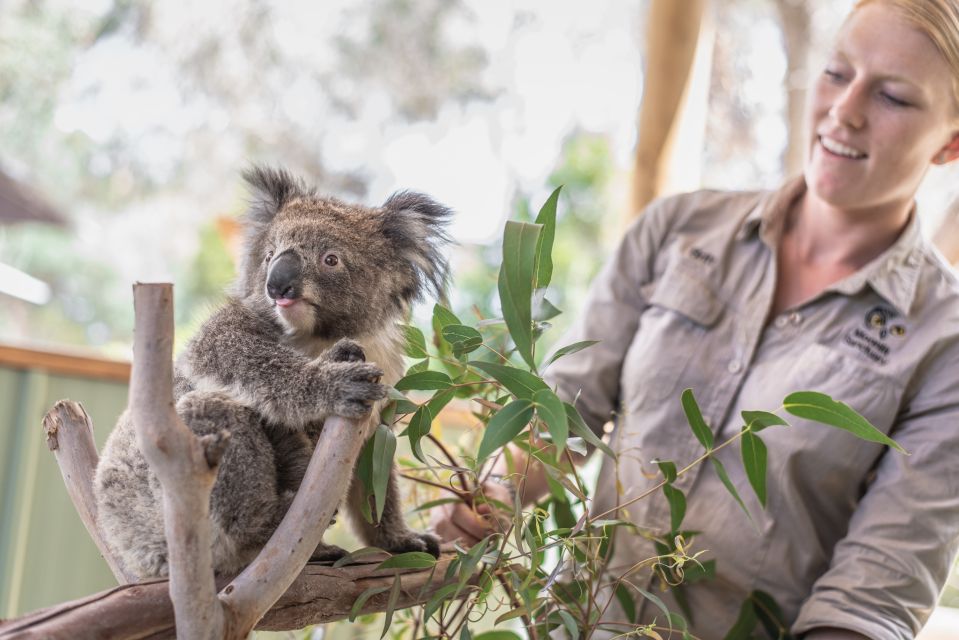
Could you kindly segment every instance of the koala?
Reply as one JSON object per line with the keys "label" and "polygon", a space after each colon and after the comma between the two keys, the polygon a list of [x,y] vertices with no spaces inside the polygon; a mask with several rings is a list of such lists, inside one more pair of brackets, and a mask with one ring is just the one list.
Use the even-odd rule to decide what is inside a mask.
{"label": "koala", "polygon": [[[387,390],[403,373],[403,336],[396,322],[406,317],[411,304],[428,292],[442,294],[449,269],[441,251],[448,238],[444,230],[452,212],[423,194],[398,192],[374,209],[321,196],[285,171],[256,167],[243,174],[255,197],[244,219],[245,243],[238,279],[227,301],[203,325],[175,362],[174,387],[177,414],[194,433],[202,435],[228,430],[231,435],[211,494],[214,570],[221,575],[235,575],[251,562],[284,517],[300,484],[327,416],[369,417],[363,424],[367,437],[373,433]],[[128,410],[110,435],[96,471],[94,487],[99,523],[108,544],[128,569],[142,578],[167,575],[167,550],[163,526],[162,489],[137,446],[134,429]],[[395,473],[392,469],[383,517],[375,525],[365,521],[360,507],[366,498],[362,483],[354,480],[343,503],[362,541],[392,552],[423,551],[439,556],[438,538],[409,529],[402,516]],[[341,548],[321,543],[312,556],[317,560],[337,559],[347,553]]]}

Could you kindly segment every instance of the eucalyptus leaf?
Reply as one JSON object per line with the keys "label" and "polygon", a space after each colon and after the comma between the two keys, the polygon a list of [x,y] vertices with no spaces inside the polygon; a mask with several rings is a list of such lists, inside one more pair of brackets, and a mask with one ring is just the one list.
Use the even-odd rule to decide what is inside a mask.
{"label": "eucalyptus leaf", "polygon": [[569,403],[564,403],[568,420],[570,431],[583,438],[589,444],[599,449],[611,458],[615,459],[616,457],[612,449],[601,440],[586,424],[575,407]]}
{"label": "eucalyptus leaf", "polygon": [[600,342],[595,340],[588,340],[574,343],[558,349],[546,362],[543,366],[544,369],[563,356],[570,355],[589,347]]}
{"label": "eucalyptus leaf", "polygon": [[775,414],[763,411],[742,411],[742,416],[745,424],[751,431],[756,432],[771,426],[790,426],[788,422],[779,416]]}
{"label": "eucalyptus leaf", "polygon": [[545,288],[550,282],[553,269],[551,256],[556,226],[556,213],[558,200],[562,185],[553,191],[540,210],[535,221],[538,224],[543,226],[536,252],[536,271],[535,288]]}
{"label": "eucalyptus leaf", "polygon": [[408,437],[411,449],[416,458],[425,464],[429,464],[421,448],[421,439],[430,433],[433,417],[433,415],[428,404],[421,405],[411,418],[406,432]]}
{"label": "eucalyptus leaf", "polygon": [[401,391],[414,390],[437,390],[449,388],[452,384],[452,380],[447,374],[436,371],[425,371],[405,376],[394,385],[396,389]]}
{"label": "eucalyptus leaf", "polygon": [[411,325],[402,325],[405,336],[405,343],[406,355],[412,358],[419,359],[427,358],[428,354],[424,335],[418,328]]}
{"label": "eucalyptus leaf", "polygon": [[846,404],[835,400],[826,394],[810,391],[791,393],[784,401],[784,406],[787,411],[796,416],[838,428],[847,431],[864,440],[886,445],[908,455],[906,450],[871,424],[868,420]]}
{"label": "eucalyptus leaf", "polygon": [[533,404],[527,399],[517,399],[508,404],[492,416],[485,430],[477,455],[477,462],[484,460],[492,453],[509,442],[526,428],[533,416]]}
{"label": "eucalyptus leaf", "polygon": [[536,262],[542,225],[508,221],[504,232],[503,245],[503,261],[498,280],[498,289],[504,319],[519,354],[531,368],[535,368],[533,352],[531,297],[536,279]]}
{"label": "eucalyptus leaf", "polygon": [[433,320],[435,325],[438,325],[439,329],[441,329],[449,325],[458,325],[462,324],[458,317],[454,313],[444,306],[438,303],[434,305],[433,312]]}
{"label": "eucalyptus leaf", "polygon": [[541,390],[550,388],[540,378],[533,374],[513,366],[481,361],[469,361],[469,365],[484,372],[499,382],[511,393],[517,398],[522,398],[531,400],[535,392]]}
{"label": "eucalyptus leaf", "polygon": [[475,636],[474,635],[474,640],[521,640],[520,636],[514,632],[510,631],[487,631]]}
{"label": "eucalyptus leaf", "polygon": [[360,613],[363,606],[371,597],[390,590],[391,586],[385,586],[381,587],[371,587],[363,591],[357,598],[351,608],[348,618],[350,622],[354,622],[356,618]]}
{"label": "eucalyptus leaf", "polygon": [[401,584],[401,580],[398,575],[394,580],[390,593],[385,614],[384,625],[380,638],[385,637],[389,632],[392,622],[392,618],[400,597],[402,588]]}
{"label": "eucalyptus leaf", "polygon": [[675,481],[677,477],[677,469],[674,461],[655,459],[651,461],[656,464],[662,473],[667,484],[669,484]]}
{"label": "eucalyptus leaf", "polygon": [[458,358],[477,349],[482,345],[483,341],[482,335],[474,328],[463,325],[455,324],[445,326],[442,330],[442,337],[451,345],[454,356]]}
{"label": "eucalyptus leaf", "polygon": [[750,595],[756,616],[770,637],[779,640],[784,640],[789,637],[789,625],[785,622],[785,618],[780,607],[773,597],[767,593],[761,590],[754,590]]}
{"label": "eucalyptus leaf", "polygon": [[373,436],[372,467],[373,490],[376,513],[376,522],[381,522],[382,515],[385,504],[389,479],[396,447],[396,437],[387,425],[379,424]]}
{"label": "eucalyptus leaf", "polygon": [[670,484],[666,484],[662,488],[670,507],[671,531],[678,531],[684,518],[686,511],[686,501],[684,493]]}
{"label": "eucalyptus leaf", "polygon": [[761,504],[765,509],[767,496],[766,489],[767,449],[762,439],[744,426],[741,438],[741,451],[744,468],[747,476]]}
{"label": "eucalyptus leaf", "polygon": [[745,504],[739,495],[735,487],[729,478],[724,466],[716,457],[709,458],[726,489],[733,497],[742,509],[751,523],[755,526],[755,523]]}
{"label": "eucalyptus leaf", "polygon": [[722,640],[752,640],[753,634],[757,623],[757,619],[751,599],[748,599],[742,604],[738,618]]}
{"label": "eucalyptus leaf", "polygon": [[563,312],[550,302],[546,297],[546,289],[539,289],[533,292],[532,305],[532,318],[535,324],[540,326],[541,330],[549,329],[551,325],[548,321],[561,315]]}
{"label": "eucalyptus leaf", "polygon": [[682,392],[681,402],[688,422],[694,434],[707,451],[713,449],[714,437],[713,433],[703,418],[701,411],[691,389],[687,389]]}
{"label": "eucalyptus leaf", "polygon": [[619,583],[616,588],[615,595],[628,620],[632,623],[636,624],[637,618],[636,603],[625,584]]}
{"label": "eucalyptus leaf", "polygon": [[556,449],[557,455],[562,452],[566,445],[569,431],[568,421],[563,403],[555,393],[549,389],[535,391],[533,398],[537,414],[546,424]]}
{"label": "eucalyptus leaf", "polygon": [[433,567],[437,562],[436,558],[429,553],[415,551],[395,555],[381,562],[376,568],[376,570],[389,569],[421,569]]}
{"label": "eucalyptus leaf", "polygon": [[408,368],[405,375],[408,376],[428,370],[430,361],[428,357],[425,359],[415,363]]}

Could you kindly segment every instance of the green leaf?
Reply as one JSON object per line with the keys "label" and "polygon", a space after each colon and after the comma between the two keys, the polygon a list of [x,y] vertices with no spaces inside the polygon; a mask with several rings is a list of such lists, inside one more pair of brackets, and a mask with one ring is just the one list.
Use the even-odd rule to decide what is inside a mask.
{"label": "green leaf", "polygon": [[735,487],[729,478],[725,469],[721,462],[716,457],[711,457],[709,458],[726,489],[731,494],[747,516],[748,519],[755,525],[751,515],[738,493]]}
{"label": "green leaf", "polygon": [[461,631],[459,640],[472,640],[472,635],[468,627],[469,626],[464,625]]}
{"label": "green leaf", "polygon": [[532,316],[534,323],[540,325],[540,330],[545,330],[551,326],[548,321],[562,314],[562,311],[550,302],[546,297],[546,289],[539,289],[533,292],[532,305]]}
{"label": "green leaf", "polygon": [[560,358],[566,355],[570,355],[589,347],[600,342],[593,340],[587,340],[574,343],[558,349],[546,362],[543,366],[544,369]]}
{"label": "green leaf", "polygon": [[493,415],[487,426],[477,454],[477,462],[485,460],[489,455],[512,440],[528,425],[533,415],[533,407],[531,401],[524,399],[517,399],[508,404]]}
{"label": "green leaf", "polygon": [[385,504],[389,479],[396,447],[396,441],[395,436],[387,425],[379,424],[373,437],[372,466],[373,490],[376,513],[376,521],[380,523]]}
{"label": "green leaf", "polygon": [[434,418],[438,416],[442,410],[452,399],[456,394],[456,390],[451,388],[452,389],[442,390],[436,393],[426,404],[429,409],[431,414]]}
{"label": "green leaf", "polygon": [[434,305],[433,314],[433,319],[434,325],[441,329],[449,325],[458,325],[462,324],[458,317],[454,313],[444,306],[437,303]]}
{"label": "green leaf", "polygon": [[396,389],[401,391],[414,390],[437,390],[449,388],[452,384],[452,380],[447,374],[436,371],[425,371],[406,376],[400,380],[394,385]]}
{"label": "green leaf", "polygon": [[520,636],[511,631],[488,631],[475,636],[474,635],[474,640],[521,640]]}
{"label": "green leaf", "polygon": [[684,518],[686,510],[686,500],[682,491],[669,484],[662,487],[670,506],[671,527],[671,531],[678,531]]}
{"label": "green leaf", "polygon": [[838,428],[847,431],[864,440],[886,445],[908,455],[906,450],[871,424],[867,419],[845,404],[835,400],[823,393],[808,391],[791,393],[784,401],[784,406],[787,411],[796,416]]}
{"label": "green leaf", "polygon": [[674,461],[654,459],[652,462],[658,465],[662,473],[667,484],[673,483],[677,477],[677,469]]}
{"label": "green leaf", "polygon": [[742,414],[745,424],[751,431],[756,432],[771,426],[790,426],[788,422],[776,414],[762,411],[743,411]]}
{"label": "green leaf", "polygon": [[480,361],[469,361],[469,365],[484,372],[499,382],[511,393],[517,398],[522,398],[531,400],[535,392],[541,390],[550,388],[539,377],[531,373],[512,366]]}
{"label": "green leaf", "polygon": [[374,481],[373,476],[373,459],[374,439],[370,438],[364,444],[356,463],[355,472],[356,477],[360,479],[364,489],[364,498],[359,505],[364,518],[368,523],[373,523],[373,516],[370,508],[369,497],[373,492]]}
{"label": "green leaf", "polygon": [[387,569],[421,569],[433,567],[437,561],[430,553],[413,551],[395,555],[385,560],[376,567],[376,570]]}
{"label": "green leaf", "polygon": [[529,613],[526,606],[520,606],[506,612],[495,619],[494,625],[498,625],[503,622],[523,616]]}
{"label": "green leaf", "polygon": [[353,563],[366,556],[373,555],[380,555],[384,552],[382,549],[375,547],[364,547],[348,553],[344,556],[340,558],[333,563],[333,568],[338,568]]}
{"label": "green leaf", "polygon": [[582,438],[588,443],[601,450],[611,458],[615,459],[616,457],[612,449],[607,445],[587,426],[577,410],[572,404],[564,402],[569,425],[571,431]]}
{"label": "green leaf", "polygon": [[542,225],[539,243],[536,249],[536,276],[534,288],[545,288],[550,282],[553,269],[551,256],[556,226],[556,212],[558,200],[562,185],[553,191],[540,210],[535,221],[538,225]]}
{"label": "green leaf", "polygon": [[707,451],[712,449],[714,441],[714,436],[711,430],[704,420],[700,409],[694,397],[691,389],[687,389],[683,391],[681,401],[688,422],[694,434]]}
{"label": "green leaf", "polygon": [[444,604],[452,600],[450,596],[457,591],[457,585],[454,583],[445,586],[438,590],[429,599],[424,607],[423,620],[429,620],[433,613]]}
{"label": "green leaf", "polygon": [[463,325],[456,324],[445,326],[442,330],[442,337],[451,345],[454,356],[458,358],[464,354],[472,352],[481,346],[483,342],[482,336],[476,329]]}
{"label": "green leaf", "polygon": [[748,597],[741,607],[739,615],[733,626],[724,637],[724,640],[751,640],[753,632],[757,624],[757,620],[752,601]]}
{"label": "green leaf", "polygon": [[503,247],[503,260],[498,281],[498,287],[503,316],[518,352],[531,368],[536,368],[533,356],[531,298],[536,278],[536,257],[542,225],[508,221],[504,232]]}
{"label": "green leaf", "polygon": [[411,449],[416,458],[425,464],[429,464],[425,457],[421,447],[421,439],[431,432],[430,431],[433,419],[433,415],[428,404],[424,404],[418,408],[410,420],[409,425],[406,431],[410,444]]}
{"label": "green leaf", "polygon": [[568,436],[569,428],[568,421],[563,403],[552,390],[546,389],[534,392],[533,401],[536,406],[537,414],[546,424],[558,454],[562,452],[565,447]]}
{"label": "green leaf", "polygon": [[741,438],[741,451],[744,468],[747,476],[761,504],[765,509],[767,496],[766,489],[767,449],[760,437],[744,426]]}
{"label": "green leaf", "polygon": [[412,358],[419,359],[427,358],[428,354],[424,335],[418,328],[411,325],[402,325],[405,335],[405,343],[406,355]]}
{"label": "green leaf", "polygon": [[356,618],[360,613],[363,606],[371,597],[389,590],[392,587],[386,586],[380,587],[372,587],[365,590],[358,596],[350,610],[349,619],[350,622],[354,622]]}
{"label": "green leaf", "polygon": [[398,575],[394,580],[388,601],[385,616],[383,630],[380,637],[381,639],[388,634],[392,621],[393,614],[396,608],[401,592],[401,580]]}
{"label": "green leaf", "polygon": [[691,583],[706,579],[714,579],[716,574],[716,560],[708,560],[698,563],[691,563],[686,565],[684,575],[684,582]]}
{"label": "green leaf", "polygon": [[750,595],[756,616],[770,637],[779,640],[783,640],[788,637],[788,630],[789,626],[786,622],[781,609],[775,599],[766,592],[759,590],[754,590]]}
{"label": "green leaf", "polygon": [[408,376],[428,370],[430,360],[427,358],[416,363],[410,366],[407,370],[405,375]]}
{"label": "green leaf", "polygon": [[568,611],[559,608],[558,613],[568,633],[569,640],[579,640],[579,627],[576,621]]}
{"label": "green leaf", "polygon": [[637,618],[636,605],[635,601],[629,592],[625,584],[619,583],[616,588],[615,595],[628,620],[632,623],[636,624]]}

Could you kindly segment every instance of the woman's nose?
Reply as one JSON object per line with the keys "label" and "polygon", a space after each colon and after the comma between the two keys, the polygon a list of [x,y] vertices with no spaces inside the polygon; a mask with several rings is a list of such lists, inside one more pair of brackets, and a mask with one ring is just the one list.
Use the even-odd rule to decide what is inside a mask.
{"label": "woman's nose", "polygon": [[829,110],[829,116],[841,125],[855,129],[860,129],[865,125],[866,121],[863,105],[863,98],[861,90],[856,85],[849,85],[840,94],[836,96]]}

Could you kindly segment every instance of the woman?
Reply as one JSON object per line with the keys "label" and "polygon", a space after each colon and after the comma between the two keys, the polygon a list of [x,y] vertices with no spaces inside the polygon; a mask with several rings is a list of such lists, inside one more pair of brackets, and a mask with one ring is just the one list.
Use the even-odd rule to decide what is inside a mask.
{"label": "woman", "polygon": [[[678,398],[682,388],[692,388],[719,443],[740,431],[740,410],[775,410],[790,391],[818,389],[854,407],[909,451],[909,457],[842,432],[790,417],[793,426],[768,429],[762,435],[768,447],[768,503],[764,510],[751,491],[733,446],[718,453],[756,521],[752,526],[711,469],[702,466],[675,484],[688,495],[684,529],[698,531],[693,550],[717,559],[717,579],[686,585],[696,635],[707,640],[725,635],[750,591],[760,589],[774,595],[796,635],[815,640],[912,638],[928,616],[952,564],[959,535],[959,380],[959,285],[955,275],[919,235],[913,197],[928,167],[959,158],[959,2],[955,0],[862,0],[845,22],[826,68],[814,84],[808,110],[808,151],[803,176],[770,193],[698,192],[654,202],[629,232],[594,284],[584,312],[562,344],[596,337],[602,343],[552,364],[546,375],[597,431],[615,413],[618,464],[604,461],[591,511],[605,512],[656,484],[654,457],[686,464],[703,452],[686,424]],[[488,532],[487,521],[463,506],[447,506],[434,512],[434,528],[444,538],[478,539]],[[642,537],[619,534],[608,571],[613,578],[656,552]],[[660,528],[669,521],[669,507],[658,493],[619,512],[643,527]],[[523,487],[522,500],[529,503],[546,493],[542,470],[534,466]],[[624,620],[615,600],[606,619]],[[633,575],[632,581],[646,587],[647,570]],[[658,613],[640,600],[647,623]]]}

